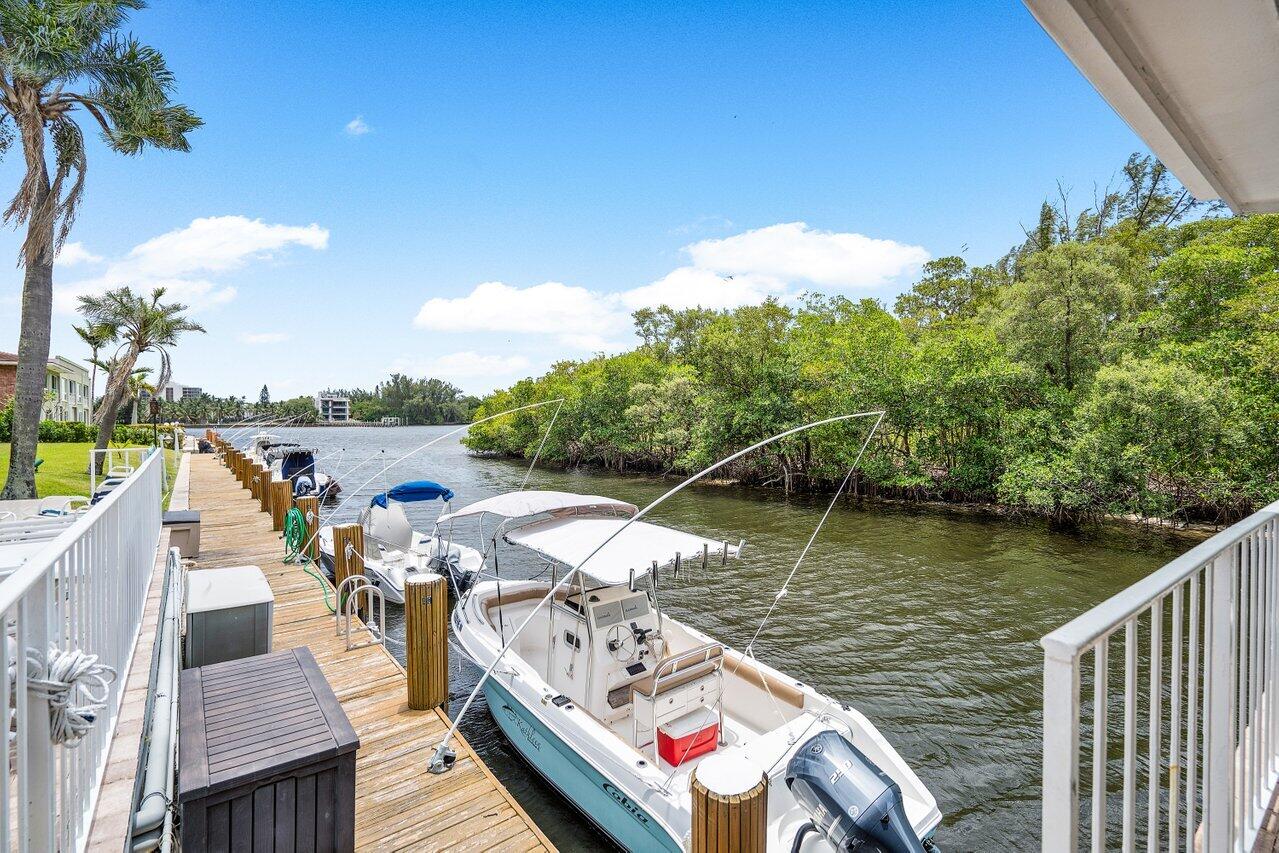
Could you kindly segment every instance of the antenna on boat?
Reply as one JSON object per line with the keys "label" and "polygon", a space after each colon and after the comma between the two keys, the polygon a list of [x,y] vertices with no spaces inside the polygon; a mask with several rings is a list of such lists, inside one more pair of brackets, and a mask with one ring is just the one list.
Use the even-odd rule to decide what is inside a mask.
{"label": "antenna on boat", "polygon": [[806,557],[844,490],[850,481],[862,458],[871,440],[881,423],[884,416],[882,411],[869,431],[856,457],[832,498],[784,582],[779,589],[762,620],[744,649],[743,654],[754,658],[753,646],[781,599],[787,594],[789,585]]}
{"label": "antenna on boat", "polygon": [[541,608],[553,599],[554,595],[598,553],[624,530],[674,495],[721,467],[775,441],[824,425],[860,418],[875,417],[877,426],[886,413],[882,410],[834,416],[789,429],[765,439],[718,461],[681,482],[646,506],[619,526],[559,581],[553,585],[512,633],[477,682],[431,758],[428,767],[429,772],[437,774],[446,772],[453,766],[456,756],[448,745],[479,692],[490,677],[501,660]]}
{"label": "antenna on boat", "polygon": [[564,399],[562,397],[554,413],[551,420],[543,434],[542,438],[526,472],[518,490],[521,491],[525,488],[545,444],[556,421],[564,403]]}
{"label": "antenna on boat", "polygon": [[556,398],[549,400],[532,403],[503,411],[460,426],[452,431],[443,434],[411,450],[385,466],[354,490],[327,515],[316,524],[310,538],[303,547],[304,552],[317,537],[321,527],[332,520],[337,513],[353,498],[371,483],[391,468],[413,455],[435,444],[444,439],[464,431],[473,426],[487,422],[503,416],[555,403],[562,403],[565,398]]}

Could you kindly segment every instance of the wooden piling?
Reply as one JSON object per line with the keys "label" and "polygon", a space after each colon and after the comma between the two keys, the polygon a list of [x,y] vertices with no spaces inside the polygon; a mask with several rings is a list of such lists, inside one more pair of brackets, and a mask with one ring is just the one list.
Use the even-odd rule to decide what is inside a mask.
{"label": "wooden piling", "polygon": [[740,756],[722,753],[704,758],[692,774],[690,782],[692,808],[691,853],[709,853],[713,851],[730,850],[746,853],[763,853],[766,847],[768,781],[758,768]]}
{"label": "wooden piling", "polygon": [[446,704],[448,699],[448,597],[447,582],[442,575],[431,573],[412,573],[405,579],[405,604],[407,684],[408,707],[414,710],[426,710]]}
{"label": "wooden piling", "polygon": [[261,478],[258,466],[253,466],[250,475],[250,499],[260,503],[261,495]]}
{"label": "wooden piling", "polygon": [[319,504],[318,498],[314,496],[297,497],[294,502],[303,515],[306,527],[306,544],[304,556],[312,562],[317,562],[319,558],[319,545],[317,533],[320,521]]}
{"label": "wooden piling", "polygon": [[265,512],[270,512],[270,501],[272,476],[270,470],[262,466],[258,466],[260,483],[260,492],[259,497],[260,511]]}
{"label": "wooden piling", "polygon": [[[363,560],[364,550],[363,528],[357,524],[334,526],[333,531],[334,565],[334,584],[339,588],[348,577],[364,574]],[[344,600],[338,603],[339,613],[344,605]],[[348,543],[352,553],[348,556]]]}
{"label": "wooden piling", "polygon": [[247,490],[251,488],[252,479],[256,465],[253,460],[246,456],[243,462],[241,481],[243,487]]}
{"label": "wooden piling", "polygon": [[276,531],[283,530],[285,517],[292,506],[292,483],[288,478],[270,482],[270,508],[272,520],[272,529]]}

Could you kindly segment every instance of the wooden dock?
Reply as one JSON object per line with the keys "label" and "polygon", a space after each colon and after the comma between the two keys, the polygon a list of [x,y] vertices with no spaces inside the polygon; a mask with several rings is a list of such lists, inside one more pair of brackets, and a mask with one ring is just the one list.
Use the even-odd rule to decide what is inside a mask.
{"label": "wooden dock", "polygon": [[203,513],[199,569],[255,564],[261,568],[274,591],[273,649],[309,647],[361,740],[356,763],[356,847],[361,850],[492,850],[554,850],[550,842],[459,734],[452,741],[458,758],[452,771],[438,776],[426,773],[426,763],[450,723],[443,710],[409,711],[405,671],[383,645],[346,650],[344,639],[335,634],[335,620],[326,607],[319,582],[296,565],[283,564],[284,547],[279,533],[271,530],[271,519],[212,454],[191,456],[189,506]]}

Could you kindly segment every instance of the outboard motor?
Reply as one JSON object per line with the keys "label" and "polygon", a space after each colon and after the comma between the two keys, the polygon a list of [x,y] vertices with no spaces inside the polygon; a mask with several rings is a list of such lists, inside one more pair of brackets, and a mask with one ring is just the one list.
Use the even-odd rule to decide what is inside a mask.
{"label": "outboard motor", "polygon": [[[836,731],[826,730],[815,735],[801,745],[787,765],[785,781],[795,799],[811,816],[813,825],[837,850],[864,853],[925,853],[926,849],[915,834],[905,813],[900,787],[858,749]],[[796,842],[810,828],[806,824]]]}
{"label": "outboard motor", "polygon": [[315,494],[315,486],[311,477],[306,474],[300,474],[295,478],[293,491],[295,497],[309,496]]}

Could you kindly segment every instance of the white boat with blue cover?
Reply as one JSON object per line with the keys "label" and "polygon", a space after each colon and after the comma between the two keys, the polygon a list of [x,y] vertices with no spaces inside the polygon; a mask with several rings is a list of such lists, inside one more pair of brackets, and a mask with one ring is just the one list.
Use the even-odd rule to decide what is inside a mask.
{"label": "white boat with blue cover", "polygon": [[[560,511],[504,531],[504,542],[536,552],[553,565],[550,581],[488,581],[476,584],[454,611],[450,623],[462,649],[478,666],[494,669],[482,686],[493,718],[530,765],[607,835],[629,850],[689,850],[691,822],[690,776],[708,756],[732,754],[768,779],[767,824],[770,850],[843,850],[856,837],[888,853],[932,850],[931,836],[941,819],[936,800],[899,754],[862,713],[661,612],[658,579],[711,571],[739,553],[736,546],[644,521]],[[554,587],[560,566],[571,572],[548,606],[540,606]]]}
{"label": "white boat with blue cover", "polygon": [[[407,504],[441,500],[446,511],[454,495],[452,489],[432,481],[419,480],[399,484],[374,496],[359,518],[364,534],[364,553],[359,557],[369,581],[380,589],[386,601],[397,604],[404,604],[404,581],[410,574],[421,572],[435,572],[448,575],[453,589],[465,590],[473,583],[484,561],[479,551],[414,530],[403,507]],[[332,525],[321,526],[317,536],[323,569],[331,575],[334,570],[334,542]]]}

